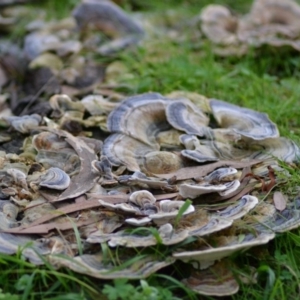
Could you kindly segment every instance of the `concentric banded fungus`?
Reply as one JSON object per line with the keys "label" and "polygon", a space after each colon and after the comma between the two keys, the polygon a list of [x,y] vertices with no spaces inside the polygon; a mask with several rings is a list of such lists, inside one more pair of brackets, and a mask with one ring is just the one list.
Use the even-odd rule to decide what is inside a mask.
{"label": "concentric banded fungus", "polygon": [[[22,257],[24,257],[34,264],[39,265],[43,264],[45,262],[41,259],[41,255],[45,255],[50,254],[40,249],[39,249],[38,245],[34,239],[33,238],[21,235],[11,234],[1,232],[0,235],[0,252],[3,253],[11,255],[16,253],[22,249]],[[32,246],[28,247],[29,244],[32,244]]]}
{"label": "concentric banded fungus", "polygon": [[226,182],[223,184],[227,187],[226,188],[224,191],[220,191],[219,194],[221,196],[227,196],[231,194],[236,191],[239,187],[240,185],[240,181],[236,179],[237,180],[229,181],[231,182]]}
{"label": "concentric banded fungus", "polygon": [[192,215],[191,216],[188,220],[189,224],[188,226],[184,226],[182,227],[189,231],[189,236],[199,237],[208,235],[222,230],[231,226],[233,222],[233,221],[229,219],[221,218],[210,217],[204,222],[196,217]]}
{"label": "concentric banded fungus", "polygon": [[238,22],[237,18],[232,15],[228,8],[220,5],[216,5],[212,4],[214,5],[209,5],[204,8],[201,13],[200,18],[202,22],[201,27],[204,34],[213,42],[217,44],[231,45],[237,43],[237,39],[235,33],[238,26]]}
{"label": "concentric banded fungus", "polygon": [[237,170],[235,168],[229,167],[227,168],[221,168],[214,170],[214,171],[203,178],[206,181],[210,183],[225,181],[229,181],[232,180],[233,176],[231,176],[237,174]]}
{"label": "concentric banded fungus", "polygon": [[27,189],[26,174],[19,170],[17,169],[11,168],[6,170],[7,174],[8,174],[14,178],[15,183],[19,185],[25,189]]}
{"label": "concentric banded fungus", "polygon": [[85,110],[85,109],[84,105],[80,102],[76,102],[72,101],[70,97],[68,95],[62,94],[52,96],[49,100],[49,102],[51,107],[54,111],[52,114],[53,117],[58,118],[62,117],[66,112],[71,111],[76,111],[82,113],[82,117]]}
{"label": "concentric banded fungus", "polygon": [[71,146],[61,137],[60,138],[57,134],[50,132],[41,132],[40,134],[34,135],[32,140],[32,144],[37,151],[43,150],[65,152],[71,152],[75,153],[75,152]]}
{"label": "concentric banded fungus", "polygon": [[112,169],[111,169],[112,167],[110,162],[106,156],[102,156],[100,161],[94,161],[92,162],[92,166],[99,172],[101,176],[106,179],[111,180],[113,179]]}
{"label": "concentric banded fungus", "polygon": [[229,219],[234,220],[239,219],[247,213],[252,209],[258,204],[258,200],[257,197],[246,195],[241,198],[238,202],[229,206],[225,209],[211,215],[217,218],[224,218],[227,220]]}
{"label": "concentric banded fungus", "polygon": [[204,183],[196,184],[190,184],[184,183],[179,186],[179,194],[184,198],[189,198],[194,199],[204,194],[206,194],[216,192],[221,192],[226,190],[227,186],[224,184],[217,184],[215,185],[203,182]]}
{"label": "concentric banded fungus", "polygon": [[4,118],[15,130],[25,134],[30,132],[33,129],[38,126],[42,119],[40,115],[36,114],[31,114],[33,115],[27,115],[19,117],[13,117],[15,116],[10,117],[6,117]]}
{"label": "concentric banded fungus", "polygon": [[[159,202],[158,207],[158,213],[149,215],[149,217],[155,224],[162,225],[169,222],[174,219],[176,218],[180,209],[185,203],[185,201],[179,201],[163,200]],[[195,210],[194,206],[193,205],[189,205],[187,209],[183,212],[183,216],[194,212]]]}
{"label": "concentric banded fungus", "polygon": [[58,168],[51,168],[47,170],[46,174],[45,174],[40,177],[41,182],[40,180],[39,186],[57,190],[65,190],[70,184],[70,179],[69,175],[65,173],[65,172]]}
{"label": "concentric banded fungus", "polygon": [[0,230],[4,230],[8,228],[15,227],[17,226],[17,222],[16,219],[19,212],[19,210],[17,206],[7,200],[0,200]]}
{"label": "concentric banded fungus", "polygon": [[161,131],[169,129],[169,125],[166,120],[165,109],[166,105],[169,100],[157,93],[149,93],[131,97],[126,99],[109,114],[107,121],[107,127],[110,132],[122,133],[132,137],[148,145],[154,149],[152,150],[159,150],[159,146],[156,140],[156,135]]}
{"label": "concentric banded fungus", "polygon": [[119,232],[115,234],[111,234],[108,238],[109,242],[107,243],[112,247],[121,246],[130,247],[128,248],[134,247],[138,247],[153,246],[157,244],[172,245],[180,242],[184,240],[188,237],[188,232],[185,230],[178,232],[174,230],[172,224],[167,223],[159,227],[158,232],[159,238],[154,236],[151,232],[147,231],[138,233],[134,231],[132,233],[128,232]]}
{"label": "concentric banded fungus", "polygon": [[192,135],[184,134],[186,135],[181,135],[180,138],[181,143],[185,145],[186,149],[181,151],[182,156],[183,156],[190,159],[200,163],[209,162],[213,162],[219,160],[216,156],[213,150],[205,145],[200,144],[200,142],[197,138],[196,136]]}
{"label": "concentric banded fungus", "polygon": [[[140,190],[131,194],[129,203],[113,204],[104,201],[100,199],[99,201],[101,205],[111,210],[118,210],[139,216],[144,218],[128,218],[124,221],[131,225],[138,226],[142,226],[153,221],[155,224],[162,225],[169,222],[171,220],[175,219],[180,209],[185,203],[185,201],[177,201],[167,200],[157,201],[155,197],[151,193],[146,190]],[[183,212],[183,216],[184,215],[192,213],[195,209],[193,205],[189,205],[187,209]]]}
{"label": "concentric banded fungus", "polygon": [[235,294],[239,289],[239,285],[237,281],[230,270],[233,269],[222,261],[215,264],[210,268],[206,270],[193,270],[189,278],[182,280],[182,283],[194,291],[202,295],[215,296],[229,296]]}
{"label": "concentric banded fungus", "polygon": [[275,124],[269,120],[268,115],[254,111],[250,109],[240,107],[223,101],[212,99],[210,103],[213,115],[221,127],[233,129],[237,133],[254,140],[263,140],[267,138],[272,138],[279,137],[279,133],[277,128]]}
{"label": "concentric banded fungus", "polygon": [[105,140],[103,145],[102,154],[107,157],[110,162],[113,166],[118,166],[125,165],[129,171],[140,171],[140,167],[143,163],[144,156],[148,153],[153,151],[153,148],[135,139],[125,135],[121,134],[112,134]]}
{"label": "concentric banded fungus", "polygon": [[300,150],[298,146],[291,140],[281,137],[279,138],[275,138],[273,139],[269,138],[262,141],[249,143],[249,146],[254,148],[261,148],[261,150],[255,152],[250,156],[253,158],[265,160],[273,156],[288,163],[291,163],[299,160],[300,154]]}
{"label": "concentric banded fungus", "polygon": [[100,95],[91,95],[84,97],[81,101],[81,102],[87,111],[92,115],[101,115],[110,113],[117,105],[117,103],[111,102],[105,99]]}
{"label": "concentric banded fungus", "polygon": [[76,20],[78,26],[80,30],[84,30],[89,25],[101,31],[109,36],[116,37],[119,38],[98,48],[98,52],[104,55],[111,54],[138,42],[143,36],[144,32],[140,25],[131,18],[119,7],[111,1],[104,0],[100,1],[92,0],[85,0],[77,6],[73,12],[73,16]]}
{"label": "concentric banded fungus", "polygon": [[300,16],[300,6],[296,1],[290,0],[281,1],[279,0],[255,0],[252,6],[250,13],[241,20],[238,36],[241,41],[258,46],[265,43],[274,46],[280,46],[289,45],[300,51],[300,49],[294,41],[300,36],[300,24],[299,20]]}
{"label": "concentric banded fungus", "polygon": [[276,236],[274,233],[259,233],[256,237],[252,234],[248,233],[242,240],[237,236],[226,237],[224,238],[221,236],[215,238],[215,248],[211,248],[209,245],[204,246],[202,250],[179,252],[173,254],[174,258],[180,259],[186,262],[194,260],[195,261],[203,262],[219,260],[232,254],[240,250],[255,246],[262,245],[267,243]]}
{"label": "concentric banded fungus", "polygon": [[247,220],[247,223],[254,227],[257,230],[264,232],[284,232],[300,227],[300,212],[298,203],[291,204],[285,209],[282,211],[277,211],[274,206],[266,203],[261,203],[255,207],[254,211],[255,213],[254,218]]}
{"label": "concentric banded fungus", "polygon": [[246,53],[251,46],[259,47],[265,44],[275,47],[289,46],[300,52],[300,24],[299,20],[300,14],[300,6],[296,1],[290,0],[255,0],[251,9],[250,13],[240,18],[235,17],[227,8],[220,5],[209,5],[202,10],[201,17],[202,22],[201,27],[203,32],[215,45],[214,52],[222,56],[233,55],[242,55]]}
{"label": "concentric banded fungus", "polygon": [[[115,270],[116,266],[111,263],[107,263],[102,254],[99,253],[94,255],[86,254],[72,258],[65,258],[57,256],[51,257],[56,264],[67,267],[76,272],[80,273],[87,274],[96,278],[104,279],[125,278],[132,279],[136,279],[145,278],[154,273],[158,270],[171,264],[175,261],[170,257],[163,260],[158,260],[153,256],[147,256],[137,260],[128,266],[119,270]],[[132,252],[131,255],[119,255],[119,260],[120,264],[122,264],[134,256],[136,256],[136,252]]]}
{"label": "concentric banded fungus", "polygon": [[182,131],[186,132],[188,134],[194,134],[203,137],[205,134],[205,129],[209,122],[209,118],[199,109],[194,104],[187,100],[178,100],[168,103],[166,110],[166,114],[168,122],[175,128]]}

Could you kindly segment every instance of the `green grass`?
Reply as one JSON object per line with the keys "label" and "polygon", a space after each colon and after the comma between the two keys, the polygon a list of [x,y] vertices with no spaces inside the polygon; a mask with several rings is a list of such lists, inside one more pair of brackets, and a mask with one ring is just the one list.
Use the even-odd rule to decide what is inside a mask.
{"label": "green grass", "polygon": [[[289,137],[300,144],[300,96],[299,80],[300,76],[300,58],[298,53],[268,49],[256,50],[241,58],[219,58],[214,55],[208,42],[193,42],[188,40],[184,43],[172,41],[165,38],[147,42],[134,52],[125,52],[117,58],[127,69],[127,73],[119,76],[120,90],[129,95],[151,91],[155,91],[164,94],[177,90],[192,91],[214,98],[225,100],[246,107],[268,113],[271,119],[278,125],[281,135]],[[78,274],[66,269],[56,270],[49,265],[37,267],[23,260],[20,255],[14,256],[0,255],[0,280],[1,284],[0,299],[136,299],[159,299],[157,295],[164,296],[160,299],[175,299],[175,294],[181,299],[196,299],[195,294],[185,289],[179,281],[184,264],[179,262],[168,268],[167,276],[161,271],[144,281],[102,281]],[[252,250],[240,255],[233,256],[232,260],[238,262],[240,266],[246,266],[250,263],[257,268],[257,283],[250,285],[242,284],[240,292],[231,299],[299,299],[300,285],[300,230],[295,230],[285,234],[281,234],[267,246]],[[154,1],[135,0],[122,2],[127,10],[140,10],[156,12],[161,19],[168,14],[167,8],[172,8],[180,17],[191,17],[205,5],[209,3],[226,4],[238,12],[244,12],[250,5],[250,0],[199,1],[195,0],[186,1],[182,0]],[[41,7],[46,8],[48,18],[60,18],[66,16],[78,1],[74,0],[48,0]],[[292,176],[284,190],[293,197],[297,194],[296,187],[300,182],[298,171],[292,170]],[[207,296],[202,299],[212,299]],[[155,251],[166,251],[160,249]]]}

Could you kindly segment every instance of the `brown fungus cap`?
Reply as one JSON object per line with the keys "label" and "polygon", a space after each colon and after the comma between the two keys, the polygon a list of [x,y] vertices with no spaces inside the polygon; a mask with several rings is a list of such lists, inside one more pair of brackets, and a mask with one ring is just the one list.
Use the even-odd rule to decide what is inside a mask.
{"label": "brown fungus cap", "polygon": [[179,100],[168,103],[166,110],[166,114],[168,122],[175,128],[182,131],[186,132],[188,134],[194,134],[198,136],[203,137],[205,133],[205,129],[209,122],[209,118],[196,106],[190,101],[185,99],[186,100]]}
{"label": "brown fungus cap", "polygon": [[150,146],[154,149],[158,150],[159,146],[156,140],[156,135],[161,131],[165,131],[170,127],[166,120],[165,109],[167,102],[171,101],[157,93],[149,93],[131,97],[126,99],[109,114],[107,121],[107,127],[110,132],[115,133],[122,133],[132,137]]}
{"label": "brown fungus cap", "polygon": [[262,140],[268,138],[272,138],[279,137],[279,132],[276,125],[268,118],[267,114],[262,113],[246,108],[242,108],[238,106],[219,100],[211,99],[210,103],[212,111],[214,117],[222,128],[228,128],[232,129],[239,134],[245,137],[255,140]]}

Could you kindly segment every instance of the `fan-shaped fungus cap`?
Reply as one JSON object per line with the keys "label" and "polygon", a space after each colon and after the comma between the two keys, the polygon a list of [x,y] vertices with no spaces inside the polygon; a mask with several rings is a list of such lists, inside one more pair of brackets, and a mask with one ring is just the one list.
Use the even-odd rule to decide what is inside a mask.
{"label": "fan-shaped fungus cap", "polygon": [[237,236],[229,236],[225,238],[221,236],[215,239],[216,244],[214,249],[210,247],[212,246],[207,246],[200,250],[180,252],[177,252],[172,255],[176,258],[184,261],[188,261],[195,260],[201,262],[210,261],[214,261],[228,256],[240,250],[268,243],[272,239],[274,239],[275,235],[274,233],[260,233],[256,235],[249,233],[242,240]]}
{"label": "fan-shaped fungus cap", "polygon": [[[175,219],[180,209],[185,203],[185,201],[165,200],[163,200],[158,203],[159,208],[157,213],[149,215],[149,218],[154,222],[159,225],[162,225],[169,222],[170,220]],[[195,210],[194,206],[193,205],[189,205],[187,209],[184,211],[183,215],[186,215],[194,212]]]}
{"label": "fan-shaped fungus cap", "polygon": [[200,144],[200,142],[196,136],[194,135],[185,134],[180,136],[180,139],[181,143],[185,145],[186,149],[181,151],[181,155],[185,157],[200,163],[207,162],[211,162],[219,160],[216,156],[213,150],[209,147],[205,145]]}
{"label": "fan-shaped fungus cap", "polygon": [[108,35],[115,36],[122,36],[130,34],[143,34],[143,29],[118,6],[114,3],[112,1],[104,0],[99,1],[95,0],[85,0],[75,8],[72,14],[76,21],[79,28],[83,30],[89,25],[94,27]]}
{"label": "fan-shaped fungus cap", "polygon": [[291,45],[293,48],[293,42],[295,39],[300,37],[300,6],[296,1],[290,0],[255,0],[252,6],[250,13],[241,19],[240,26],[238,33],[238,36],[241,41],[256,45],[264,44],[269,44],[275,46]]}
{"label": "fan-shaped fungus cap", "polygon": [[244,195],[240,200],[224,209],[217,212],[213,214],[213,216],[219,218],[219,217],[224,218],[227,220],[229,219],[234,220],[239,219],[242,217],[255,207],[258,203],[258,198],[254,196],[248,195]]}
{"label": "fan-shaped fungus cap", "polygon": [[184,198],[189,198],[194,199],[204,194],[216,192],[221,192],[226,190],[227,186],[224,184],[219,184],[215,185],[207,183],[196,184],[192,184],[184,183],[179,186],[179,194]]}
{"label": "fan-shaped fungus cap", "polygon": [[9,117],[5,117],[4,120],[8,122],[15,130],[25,134],[26,133],[28,133],[33,129],[38,126],[42,119],[40,115],[36,114],[31,114],[33,115],[26,115],[18,117],[14,116]]}
{"label": "fan-shaped fungus cap", "polygon": [[212,4],[205,7],[202,11],[200,16],[201,22],[202,20],[201,28],[204,34],[213,42],[217,44],[223,44],[228,45],[233,44],[237,42],[236,35],[236,31],[238,26],[238,22],[237,18],[233,16],[229,10],[225,7],[220,5],[216,5]]}
{"label": "fan-shaped fungus cap", "polygon": [[146,190],[139,190],[141,191],[137,191],[131,194],[129,198],[129,201],[142,208],[143,209],[147,208],[148,205],[152,206],[156,202],[156,198],[150,192]]}
{"label": "fan-shaped fungus cap", "polygon": [[253,151],[254,153],[250,157],[265,160],[273,156],[288,163],[299,161],[300,154],[300,150],[298,146],[291,140],[287,139],[283,137],[266,139],[262,141],[255,141],[249,145],[255,149],[260,148],[262,149],[258,151]]}
{"label": "fan-shaped fungus cap", "polygon": [[40,181],[39,185],[43,187],[46,187],[51,189],[62,190],[66,189],[70,184],[70,178],[68,174],[67,174],[62,170],[58,168],[51,168],[47,170],[45,174],[40,177]]}
{"label": "fan-shaped fungus cap", "polygon": [[182,280],[183,284],[191,289],[195,292],[202,295],[213,296],[230,296],[238,292],[239,288],[239,285],[231,271],[229,267],[222,261],[217,263],[213,266],[208,269],[204,270],[193,270],[189,278]]}
{"label": "fan-shaped fungus cap", "polygon": [[186,99],[182,100],[179,100],[168,103],[166,109],[166,114],[168,122],[175,128],[182,131],[186,132],[188,134],[194,134],[203,137],[205,134],[205,129],[209,122],[209,118],[197,107],[193,103]]}
{"label": "fan-shaped fungus cap", "polygon": [[262,113],[246,108],[242,108],[238,106],[219,100],[211,99],[210,103],[213,115],[221,127],[226,128],[230,128],[242,136],[250,138],[254,140],[262,140],[268,138],[272,138],[279,137],[279,133],[277,128],[275,124],[268,118],[267,114]]}
{"label": "fan-shaped fungus cap", "polygon": [[205,175],[204,180],[210,183],[215,182],[227,181],[231,179],[233,175],[237,173],[237,169],[236,169],[232,167],[228,167],[226,168],[220,168],[215,170],[206,176]]}
{"label": "fan-shaped fungus cap", "polygon": [[169,100],[157,93],[149,93],[131,97],[126,99],[109,114],[107,121],[107,127],[110,132],[121,133],[128,135],[150,146],[155,150],[159,150],[159,146],[156,140],[156,135],[161,131],[167,130],[170,127],[166,120],[165,110],[166,104]]}
{"label": "fan-shaped fungus cap", "polygon": [[140,171],[140,167],[143,163],[143,159],[146,154],[153,151],[153,148],[135,139],[123,134],[119,134],[115,133],[117,134],[112,134],[105,140],[103,145],[102,154],[107,157],[110,162],[113,166],[125,165],[129,171]]}

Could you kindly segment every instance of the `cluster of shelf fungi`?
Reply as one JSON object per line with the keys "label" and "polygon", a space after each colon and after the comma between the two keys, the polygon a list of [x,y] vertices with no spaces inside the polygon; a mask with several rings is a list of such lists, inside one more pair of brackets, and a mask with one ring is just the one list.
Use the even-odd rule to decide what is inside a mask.
{"label": "cluster of shelf fungi", "polygon": [[[147,93],[127,98],[120,102],[111,102],[99,96],[88,96],[79,101],[73,101],[66,95],[55,95],[49,100],[53,107],[55,118],[42,117],[37,114],[5,118],[10,134],[1,133],[7,144],[9,136],[22,141],[23,145],[18,154],[1,151],[1,184],[0,253],[14,254],[22,248],[22,255],[34,264],[43,264],[45,260],[58,267],[67,267],[77,272],[104,279],[124,277],[134,279],[147,277],[161,268],[183,261],[190,276],[182,281],[198,293],[210,295],[229,295],[236,292],[239,286],[228,265],[226,257],[238,251],[267,243],[275,237],[276,232],[283,232],[298,227],[300,223],[299,200],[289,199],[279,191],[289,175],[280,162],[292,165],[299,157],[299,148],[293,141],[280,136],[277,127],[265,114],[217,100],[189,93],[178,92],[165,97],[157,93]],[[87,129],[76,136],[59,127],[71,127],[75,120]],[[99,128],[95,128],[95,122],[100,116],[106,119]],[[105,256],[104,245],[109,248],[110,256]],[[131,262],[132,257],[140,257]]]}

